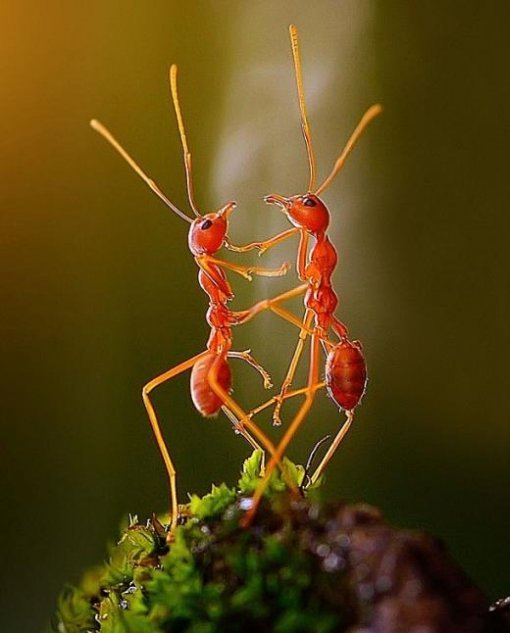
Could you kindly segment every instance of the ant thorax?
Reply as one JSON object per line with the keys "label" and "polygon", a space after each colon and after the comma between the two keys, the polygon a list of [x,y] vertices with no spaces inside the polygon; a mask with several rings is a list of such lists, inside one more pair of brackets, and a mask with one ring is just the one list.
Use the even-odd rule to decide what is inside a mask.
{"label": "ant thorax", "polygon": [[310,251],[308,263],[306,269],[306,277],[312,281],[316,281],[321,282],[325,280],[329,283],[331,277],[337,265],[338,257],[336,249],[326,234],[319,234],[316,242]]}

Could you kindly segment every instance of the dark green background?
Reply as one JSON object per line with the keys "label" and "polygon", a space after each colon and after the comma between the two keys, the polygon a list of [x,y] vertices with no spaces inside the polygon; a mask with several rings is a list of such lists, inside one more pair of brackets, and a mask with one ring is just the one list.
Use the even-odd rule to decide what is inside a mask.
{"label": "dark green background", "polygon": [[[196,269],[186,247],[186,224],[170,214],[86,124],[93,115],[104,120],[178,205],[187,208],[179,142],[168,100],[167,72],[170,62],[179,62],[182,104],[195,161],[198,202],[207,210],[235,197],[241,204],[232,217],[231,235],[237,242],[265,237],[286,226],[282,216],[259,201],[265,193],[298,193],[306,184],[306,161],[300,133],[287,30],[290,21],[301,29],[305,81],[321,177],[326,175],[347,135],[367,105],[381,100],[386,112],[371,127],[343,173],[325,196],[332,212],[332,235],[341,255],[335,280],[341,297],[340,315],[364,343],[370,371],[369,389],[354,428],[328,472],[329,496],[378,504],[390,520],[404,526],[425,528],[442,537],[471,576],[493,599],[510,591],[509,529],[508,304],[509,3],[351,2],[169,2],[9,3],[0,8],[0,101],[2,345],[2,529],[1,631],[39,631],[48,618],[61,585],[104,556],[105,542],[114,538],[119,520],[129,512],[145,516],[166,507],[165,479],[139,396],[144,381],[202,350],[207,334],[204,322],[205,300],[196,283]],[[224,420],[203,421],[191,406],[186,376],[161,389],[155,397],[179,470],[179,493],[206,491],[212,481],[232,481],[248,448],[232,434]],[[238,333],[236,349],[250,346],[280,382],[296,332],[266,315]],[[336,428],[339,417],[323,395],[289,453],[302,462],[317,438]],[[235,282],[239,309],[294,283],[292,276],[282,281]],[[248,408],[264,397],[256,374],[235,364],[236,397]],[[295,242],[266,255],[266,266],[294,256]]]}

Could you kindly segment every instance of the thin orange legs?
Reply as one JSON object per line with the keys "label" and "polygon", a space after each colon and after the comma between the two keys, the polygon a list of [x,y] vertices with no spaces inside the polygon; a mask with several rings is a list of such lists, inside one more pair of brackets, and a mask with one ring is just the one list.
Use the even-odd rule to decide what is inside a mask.
{"label": "thin orange legs", "polygon": [[191,368],[202,358],[209,353],[205,351],[180,364],[155,378],[145,385],[142,390],[142,397],[158,447],[162,457],[168,475],[170,490],[170,508],[171,516],[170,533],[177,523],[178,513],[178,506],[176,484],[176,470],[163,437],[159,423],[152,403],[149,397],[150,393],[158,386],[187,370]]}
{"label": "thin orange legs", "polygon": [[[199,361],[211,352],[206,350],[158,376],[145,385],[142,390],[142,397],[156,441],[168,475],[170,491],[170,507],[171,519],[169,535],[177,524],[178,514],[178,505],[176,485],[176,469],[162,434],[160,425],[152,402],[149,396],[154,389],[185,371],[190,369]],[[245,427],[257,438],[264,449],[273,457],[275,450],[274,445],[264,432],[250,419],[248,415],[222,387],[218,381],[217,372],[222,356],[219,354],[207,377],[210,385],[233,415],[237,416],[237,423],[235,423],[231,415],[226,414],[234,425],[235,429],[243,435],[253,447],[261,448],[244,428]],[[264,380],[269,380],[269,376],[251,356],[248,352],[233,353],[235,357],[244,359],[258,370],[262,369]],[[279,465],[280,460],[274,462]]]}
{"label": "thin orange legs", "polygon": [[252,499],[252,505],[241,521],[242,527],[247,527],[251,522],[257,510],[272,473],[283,455],[292,439],[299,429],[310,409],[312,407],[319,384],[320,360],[320,339],[316,334],[312,334],[311,339],[311,358],[307,388],[304,390],[305,400],[277,446],[275,452],[271,458],[267,466],[265,474],[257,488]]}

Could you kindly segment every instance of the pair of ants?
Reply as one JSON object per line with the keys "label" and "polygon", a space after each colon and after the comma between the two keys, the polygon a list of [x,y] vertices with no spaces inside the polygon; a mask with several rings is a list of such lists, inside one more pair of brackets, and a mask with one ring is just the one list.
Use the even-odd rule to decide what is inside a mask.
{"label": "pair of ants", "polygon": [[[349,339],[347,327],[334,315],[338,300],[332,284],[332,276],[337,264],[337,253],[328,236],[329,210],[319,196],[326,190],[343,167],[348,156],[366,127],[382,111],[379,105],[371,106],[362,117],[325,180],[316,188],[316,164],[305,101],[297,29],[292,24],[289,28],[303,135],[305,140],[309,166],[309,181],[306,193],[287,197],[277,194],[267,195],[264,202],[280,206],[293,227],[265,241],[236,246],[228,238],[228,221],[237,203],[228,201],[219,211],[202,215],[195,202],[192,173],[192,162],[185,131],[177,90],[177,65],[170,68],[171,93],[183,150],[188,200],[196,219],[191,218],[175,206],[145,173],[104,126],[96,120],[91,121],[91,126],[112,145],[159,198],[178,216],[190,224],[188,239],[189,248],[199,268],[198,282],[210,300],[206,317],[211,330],[206,350],[168,370],[147,383],[142,390],[143,401],[169,478],[170,496],[170,536],[178,520],[178,508],[175,467],[163,437],[150,394],[156,387],[191,368],[191,396],[196,409],[204,416],[215,416],[221,409],[235,428],[254,448],[266,450],[270,457],[248,510],[241,521],[245,527],[251,523],[274,468],[282,467],[281,461],[292,439],[302,424],[313,404],[317,391],[325,387],[333,400],[346,414],[346,418],[308,482],[313,484],[318,480],[352,424],[355,410],[364,393],[367,379],[366,366],[360,343]],[[269,375],[248,351],[233,351],[233,326],[242,325],[266,309],[299,328],[298,341],[279,394],[246,413],[231,395],[232,375],[228,359],[235,358],[244,360],[259,372],[266,388],[272,387]],[[261,301],[246,310],[234,311],[228,307],[233,295],[225,270],[237,273],[249,280],[255,275],[274,277],[286,274],[290,265],[284,263],[279,269],[239,266],[216,257],[222,246],[238,254],[258,249],[259,255],[296,234],[300,236],[297,254],[297,273],[302,284],[275,297]],[[278,426],[284,400],[303,395],[304,400],[276,447],[253,419],[262,410],[274,405],[273,422]],[[294,390],[290,389],[308,337],[311,341],[307,386]],[[301,320],[282,305],[285,301],[303,295],[305,311]],[[325,380],[321,381],[321,347],[326,355]],[[333,341],[328,337],[332,333],[338,340]],[[310,236],[314,243],[309,250]]]}

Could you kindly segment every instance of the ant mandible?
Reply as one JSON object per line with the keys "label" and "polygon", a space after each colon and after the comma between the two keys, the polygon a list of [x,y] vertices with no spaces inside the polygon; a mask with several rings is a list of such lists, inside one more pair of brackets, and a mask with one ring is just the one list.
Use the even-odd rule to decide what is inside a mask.
{"label": "ant mandible", "polygon": [[269,374],[251,355],[249,350],[241,352],[232,351],[232,326],[244,323],[263,310],[271,308],[284,298],[302,294],[304,286],[280,295],[273,300],[266,300],[247,310],[238,312],[231,311],[228,306],[234,295],[223,269],[231,270],[250,280],[253,274],[270,277],[281,276],[287,272],[289,266],[286,262],[278,269],[268,269],[256,267],[244,267],[216,258],[216,253],[224,246],[232,250],[244,252],[252,248],[233,246],[228,237],[228,219],[237,203],[233,202],[226,203],[219,211],[202,215],[195,202],[192,175],[192,161],[186,138],[177,89],[177,68],[174,64],[170,70],[171,93],[183,149],[188,199],[196,218],[190,218],[171,202],[152,179],[147,176],[139,166],[106,128],[96,120],[91,120],[91,126],[108,141],[159,198],[178,216],[190,224],[188,239],[189,248],[199,268],[198,281],[210,300],[206,317],[211,330],[206,350],[168,370],[147,383],[142,390],[143,401],[168,475],[170,492],[170,514],[169,539],[178,520],[178,506],[176,484],[176,470],[163,436],[150,395],[155,388],[191,368],[191,396],[196,409],[205,417],[215,416],[222,409],[238,433],[242,434],[255,449],[261,448],[252,434],[273,457],[276,448],[263,431],[253,422],[230,395],[232,379],[228,358],[243,359],[261,374],[266,389],[272,386]]}
{"label": "ant mandible", "polygon": [[[307,387],[292,393],[303,393],[305,399],[279,443],[269,463],[264,477],[254,495],[252,505],[242,521],[248,525],[255,513],[270,476],[312,406],[316,393],[321,387],[326,386],[330,396],[337,405],[346,412],[346,418],[319,465],[310,479],[312,484],[319,478],[352,424],[355,409],[364,394],[366,385],[366,365],[359,341],[349,341],[347,328],[334,314],[339,300],[332,286],[332,276],[337,264],[337,251],[327,235],[330,218],[329,210],[319,196],[325,191],[343,167],[348,156],[366,127],[382,110],[381,105],[374,105],[366,111],[338,157],[331,172],[319,187],[315,188],[316,164],[305,102],[297,28],[292,24],[289,29],[300,110],[302,130],[306,145],[309,167],[309,185],[306,193],[289,197],[273,194],[265,197],[265,203],[278,205],[294,227],[266,241],[255,243],[261,252],[281,242],[297,232],[300,236],[297,258],[297,272],[300,279],[306,282],[307,287],[304,299],[305,310],[298,342],[279,394],[249,413],[251,417],[274,403],[273,424],[281,424],[280,412],[283,402],[290,394],[288,390],[292,382],[302,354],[306,338],[311,337],[310,361]],[[321,343],[327,353],[324,383],[319,380]],[[340,342],[334,343],[327,338],[331,330],[338,338]],[[314,237],[314,244],[308,253],[309,237]]]}

